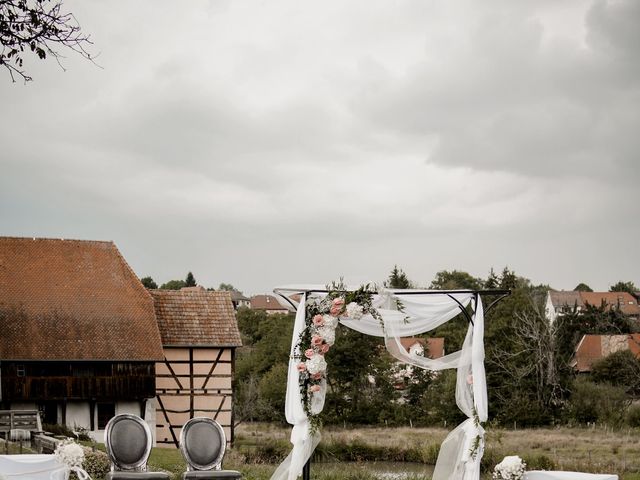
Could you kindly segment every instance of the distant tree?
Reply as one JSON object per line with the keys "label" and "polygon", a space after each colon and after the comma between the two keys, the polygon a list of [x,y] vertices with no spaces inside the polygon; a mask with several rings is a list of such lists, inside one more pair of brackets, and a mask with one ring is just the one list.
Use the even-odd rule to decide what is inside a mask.
{"label": "distant tree", "polygon": [[26,82],[33,79],[23,69],[23,57],[25,52],[32,52],[38,59],[44,59],[48,56],[55,58],[59,65],[62,56],[57,49],[64,47],[77,53],[88,60],[92,60],[92,55],[86,50],[91,43],[89,36],[81,32],[80,26],[73,15],[62,10],[62,0],[0,0],[0,65],[6,68],[11,78],[14,83],[16,74]]}
{"label": "distant tree", "polygon": [[154,280],[149,276],[140,279],[142,284],[148,289],[156,289],[159,287],[158,286]]}
{"label": "distant tree", "polygon": [[513,289],[517,287],[519,282],[517,276],[513,270],[509,270],[508,266],[505,266],[500,277],[500,288],[505,289]]}
{"label": "distant tree", "polygon": [[593,289],[588,286],[587,284],[583,283],[579,283],[573,290],[573,291],[586,292],[593,292]]}
{"label": "distant tree", "polygon": [[430,288],[441,290],[464,289],[479,290],[483,288],[483,280],[479,278],[474,277],[468,273],[463,271],[451,270],[453,271],[442,270],[437,273],[434,280],[431,283]]}
{"label": "distant tree", "polygon": [[403,270],[399,269],[397,265],[394,265],[394,267],[390,274],[388,278],[384,283],[385,287],[389,288],[400,289],[406,289],[413,288],[413,284],[408,278]]}
{"label": "distant tree", "polygon": [[632,281],[622,282],[624,281],[620,281],[610,287],[610,292],[626,292],[632,294],[632,295],[639,290]]}
{"label": "distant tree", "polygon": [[536,295],[523,289],[518,289],[512,293],[513,305],[513,315],[506,327],[491,325],[488,330],[487,369],[492,392],[500,419],[506,423],[515,420],[520,423],[533,425],[550,422],[561,404],[565,392],[562,385],[563,373],[558,367],[554,333],[543,313],[543,309],[538,304]]}
{"label": "distant tree", "polygon": [[488,276],[486,281],[484,283],[484,288],[489,289],[496,289],[499,287],[500,281],[499,277],[495,274],[495,272],[493,268],[491,268]]}
{"label": "distant tree", "polygon": [[171,290],[179,290],[184,287],[187,286],[185,281],[183,280],[170,280],[160,286],[160,289]]}
{"label": "distant tree", "polygon": [[193,287],[197,286],[197,283],[195,278],[192,272],[190,271],[189,271],[186,277],[185,282],[185,286],[189,287]]}
{"label": "distant tree", "polygon": [[231,284],[225,283],[220,283],[218,290],[224,291],[228,291],[241,293],[240,291]]}

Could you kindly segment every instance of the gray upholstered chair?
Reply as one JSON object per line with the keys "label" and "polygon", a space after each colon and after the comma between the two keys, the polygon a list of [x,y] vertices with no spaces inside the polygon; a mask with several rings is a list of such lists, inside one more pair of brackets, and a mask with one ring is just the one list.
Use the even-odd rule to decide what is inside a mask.
{"label": "gray upholstered chair", "polygon": [[180,448],[187,463],[187,471],[183,475],[183,480],[230,479],[241,479],[242,473],[231,470],[222,470],[222,463],[226,446],[226,439],[224,431],[217,421],[203,417],[191,418],[183,427],[180,436]]}
{"label": "gray upholstered chair", "polygon": [[146,464],[151,451],[152,437],[150,429],[146,422],[137,416],[129,414],[122,414],[114,417],[108,422],[105,431],[105,442],[111,465],[111,471],[106,475],[105,480],[169,480],[169,474],[161,472],[148,472]]}

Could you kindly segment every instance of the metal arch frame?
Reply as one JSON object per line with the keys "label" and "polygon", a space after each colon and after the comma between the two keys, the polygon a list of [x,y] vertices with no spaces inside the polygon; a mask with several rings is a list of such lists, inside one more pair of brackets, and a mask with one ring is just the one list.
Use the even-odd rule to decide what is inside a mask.
{"label": "metal arch frame", "polygon": [[[461,312],[469,323],[473,324],[472,317],[466,308],[454,295],[456,293],[473,293],[474,309],[477,304],[478,298],[482,296],[497,296],[485,309],[485,313],[488,313],[497,303],[511,294],[511,290],[507,289],[471,290],[472,289],[454,290],[417,290],[405,290],[394,294],[399,296],[406,295],[425,294],[429,295],[444,294],[456,302]],[[272,291],[289,304],[296,311],[296,304],[286,295],[281,291],[286,291],[293,295],[297,294],[304,295],[311,293],[328,293],[327,289],[293,289],[277,288]],[[310,480],[311,470],[311,459],[310,457],[303,467],[302,472],[303,480]],[[379,292],[371,292],[375,294]]]}
{"label": "metal arch frame", "polygon": [[[468,289],[454,290],[424,290],[417,289],[413,290],[404,290],[393,293],[398,296],[419,294],[422,295],[446,295],[456,302],[461,312],[468,321],[473,325],[473,319],[467,310],[457,298],[453,294],[466,293],[470,293],[474,295],[474,300],[477,305],[477,297],[488,296],[498,296],[485,308],[485,312],[489,312],[499,301],[511,294],[511,290],[507,289],[499,289],[477,290]],[[327,289],[291,289],[277,288],[272,291],[289,304],[295,310],[297,305],[286,295],[282,292],[286,291],[292,294],[328,293]],[[379,293],[374,290],[373,294]]]}

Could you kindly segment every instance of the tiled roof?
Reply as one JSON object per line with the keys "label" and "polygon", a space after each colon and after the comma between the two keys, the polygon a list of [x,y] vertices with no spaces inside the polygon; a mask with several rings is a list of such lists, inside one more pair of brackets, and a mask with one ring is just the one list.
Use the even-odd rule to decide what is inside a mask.
{"label": "tiled roof", "polygon": [[640,315],[640,307],[637,302],[636,298],[627,292],[581,292],[582,299],[584,302],[597,307],[600,307],[603,303],[609,307],[617,308],[619,307],[622,312],[628,315]]}
{"label": "tiled roof", "polygon": [[417,343],[418,343],[422,346],[427,348],[428,358],[435,359],[440,358],[444,356],[444,337],[428,338],[429,339],[410,337],[404,337],[400,339],[400,341],[403,347],[409,352],[410,347]]}
{"label": "tiled roof", "polygon": [[572,308],[577,305],[577,307],[583,307],[583,301],[580,295],[582,293],[578,291],[558,291],[550,290],[549,293],[553,306],[557,308],[560,307],[568,307]]}
{"label": "tiled roof", "polygon": [[593,363],[615,352],[623,350],[630,350],[636,357],[640,358],[640,334],[634,334],[612,335],[584,335],[576,348],[574,359],[571,365],[579,372],[587,372],[591,371]]}
{"label": "tiled roof", "polygon": [[195,287],[178,291],[170,290],[150,290],[155,302],[155,310],[163,345],[168,346],[242,346],[230,292],[222,291],[208,291]]}
{"label": "tiled roof", "polygon": [[281,310],[284,312],[288,312],[288,309],[279,303],[279,302],[274,296],[268,295],[256,295],[250,298],[251,305],[251,309],[256,310]]}
{"label": "tiled roof", "polygon": [[0,360],[114,360],[149,361],[163,358],[160,336],[155,318],[152,299],[112,242],[0,237]]}
{"label": "tiled roof", "polygon": [[236,291],[230,291],[232,301],[249,301],[250,299],[245,296],[240,292]]}

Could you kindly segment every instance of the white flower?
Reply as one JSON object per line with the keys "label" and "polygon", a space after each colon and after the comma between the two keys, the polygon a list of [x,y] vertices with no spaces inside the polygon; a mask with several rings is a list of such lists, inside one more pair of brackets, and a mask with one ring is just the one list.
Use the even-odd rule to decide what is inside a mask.
{"label": "white flower", "polygon": [[493,473],[493,478],[497,480],[519,480],[523,477],[526,467],[526,463],[518,456],[507,456],[498,464],[496,466]]}
{"label": "white flower", "polygon": [[320,335],[329,346],[333,345],[335,341],[335,329],[327,326],[323,326],[325,327],[318,328],[317,331],[318,335]]}
{"label": "white flower", "polygon": [[338,318],[328,314],[324,314],[323,317],[324,323],[324,327],[334,329],[338,326],[339,320]]}
{"label": "white flower", "polygon": [[306,361],[306,367],[308,372],[312,375],[317,373],[321,373],[326,372],[327,364],[323,356],[319,354],[315,354],[312,358]]}
{"label": "white flower", "polygon": [[363,314],[363,310],[364,310],[362,306],[354,302],[352,302],[347,305],[346,309],[347,315],[350,318],[354,320],[358,320],[362,318]]}
{"label": "white flower", "polygon": [[57,458],[60,462],[65,464],[69,467],[81,467],[84,460],[84,451],[81,446],[77,444],[70,439],[68,439],[59,443],[54,453]]}

